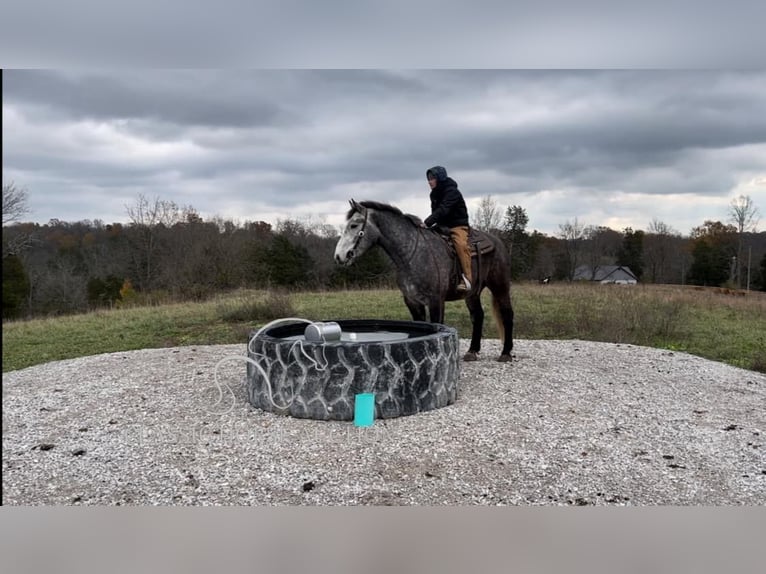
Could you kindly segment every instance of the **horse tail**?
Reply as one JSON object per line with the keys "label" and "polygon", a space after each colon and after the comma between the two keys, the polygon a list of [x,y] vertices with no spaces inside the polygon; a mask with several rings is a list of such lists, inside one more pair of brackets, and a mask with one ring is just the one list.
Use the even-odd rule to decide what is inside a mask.
{"label": "horse tail", "polygon": [[505,335],[505,329],[500,310],[500,305],[498,300],[493,293],[492,298],[492,312],[496,325],[500,337],[501,345],[505,344],[504,343]]}

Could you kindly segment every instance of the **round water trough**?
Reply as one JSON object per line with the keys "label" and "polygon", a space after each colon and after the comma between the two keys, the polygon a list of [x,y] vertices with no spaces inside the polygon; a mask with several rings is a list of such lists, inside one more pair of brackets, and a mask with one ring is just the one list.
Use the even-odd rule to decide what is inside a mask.
{"label": "round water trough", "polygon": [[247,370],[247,392],[250,403],[266,411],[303,418],[326,420],[352,420],[354,416],[354,403],[356,394],[375,393],[375,418],[391,418],[430,410],[452,404],[456,400],[459,374],[459,339],[456,329],[444,325],[412,321],[362,320],[338,320],[340,336],[329,326],[319,330],[333,335],[318,343],[315,338],[316,328],[307,331],[308,324],[298,322],[266,329],[255,338],[256,331],[249,334],[248,357],[260,365],[266,375],[248,361]]}

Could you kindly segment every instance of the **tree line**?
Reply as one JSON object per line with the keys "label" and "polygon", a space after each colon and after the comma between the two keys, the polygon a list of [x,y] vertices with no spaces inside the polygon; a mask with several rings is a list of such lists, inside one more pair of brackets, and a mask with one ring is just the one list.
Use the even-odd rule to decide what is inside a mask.
{"label": "tree line", "polygon": [[[103,306],[127,305],[136,302],[203,299],[220,292],[238,288],[333,289],[377,287],[392,288],[395,284],[392,264],[379,248],[372,249],[349,268],[334,264],[333,252],[341,230],[318,221],[289,219],[272,224],[262,221],[234,222],[220,218],[204,220],[193,207],[142,195],[126,208],[129,223],[105,223],[99,220],[70,222],[52,220],[45,224],[22,222],[26,212],[26,191],[11,184],[3,186],[3,318],[79,312]],[[752,233],[733,224],[706,221],[685,238],[662,223],[654,220],[647,231],[583,225],[577,219],[560,224],[559,234],[551,236],[527,229],[529,219],[524,207],[513,205],[503,211],[487,196],[472,218],[472,225],[501,237],[511,253],[511,272],[513,280],[572,280],[576,268],[581,265],[626,264],[642,281],[656,283],[691,283],[703,285],[742,284],[744,253],[760,263],[749,267],[752,288],[766,288],[766,233]]]}
{"label": "tree line", "polygon": [[591,269],[606,265],[626,265],[642,282],[668,284],[689,284],[766,290],[766,232],[756,232],[759,211],[748,196],[740,196],[731,201],[725,222],[706,220],[686,237],[665,223],[655,219],[649,225],[647,230],[635,230],[629,227],[618,231],[608,227],[584,224],[576,218],[560,224],[558,233],[552,236],[526,230],[529,219],[523,207],[514,205],[502,210],[490,196],[485,196],[471,219],[473,226],[495,234],[502,238],[511,252],[511,275],[514,280],[536,280],[546,277],[556,280],[572,281],[576,271],[581,265]]}

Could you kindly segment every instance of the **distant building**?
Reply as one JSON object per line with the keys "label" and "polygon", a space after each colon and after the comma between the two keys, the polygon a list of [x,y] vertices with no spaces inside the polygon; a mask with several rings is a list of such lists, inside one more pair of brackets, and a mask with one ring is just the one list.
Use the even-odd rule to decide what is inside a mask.
{"label": "distant building", "polygon": [[635,284],[639,281],[628,266],[607,265],[593,267],[584,265],[576,268],[573,280],[591,281],[598,282],[602,284]]}

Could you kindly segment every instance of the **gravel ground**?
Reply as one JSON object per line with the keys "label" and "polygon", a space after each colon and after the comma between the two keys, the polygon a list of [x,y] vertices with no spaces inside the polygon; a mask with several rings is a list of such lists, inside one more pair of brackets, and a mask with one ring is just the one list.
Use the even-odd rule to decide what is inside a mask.
{"label": "gravel ground", "polygon": [[417,415],[376,421],[373,427],[359,428],[348,422],[329,422],[282,417],[251,407],[244,396],[244,360],[233,358],[220,363],[221,394],[214,383],[214,367],[223,357],[243,357],[246,345],[201,346],[121,352],[50,363],[3,374],[3,503],[13,505],[752,505],[766,504],[766,376],[685,354],[635,346],[577,341],[517,340],[514,363],[496,363],[500,342],[489,340],[477,363],[461,363],[459,398],[454,405]]}

